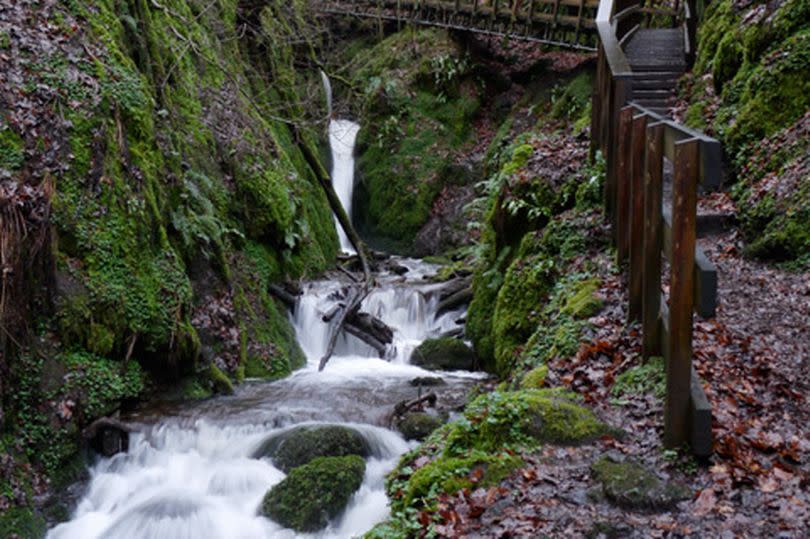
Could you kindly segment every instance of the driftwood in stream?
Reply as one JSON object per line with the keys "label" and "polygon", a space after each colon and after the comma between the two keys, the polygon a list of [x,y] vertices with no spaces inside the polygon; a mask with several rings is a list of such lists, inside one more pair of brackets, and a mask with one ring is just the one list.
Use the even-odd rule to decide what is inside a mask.
{"label": "driftwood in stream", "polygon": [[375,350],[381,358],[385,357],[387,346],[370,334],[349,322],[347,322],[344,326],[345,331],[361,340],[370,346],[375,349]]}
{"label": "driftwood in stream", "polygon": [[421,397],[408,401],[402,401],[395,405],[394,410],[394,416],[400,416],[415,409],[422,409],[424,404],[427,404],[431,406],[435,406],[437,399],[437,395],[434,393],[429,393]]}
{"label": "driftwood in stream", "polygon": [[334,349],[337,343],[337,339],[341,331],[345,326],[348,319],[359,310],[360,305],[370,291],[370,287],[368,281],[362,285],[353,288],[350,293],[351,294],[339,316],[328,343],[327,349],[319,364],[319,371],[322,371],[334,352]]}
{"label": "driftwood in stream", "polygon": [[437,307],[436,315],[438,316],[444,314],[444,313],[458,308],[468,304],[472,301],[473,295],[473,290],[471,285],[456,292],[442,300],[440,302]]}

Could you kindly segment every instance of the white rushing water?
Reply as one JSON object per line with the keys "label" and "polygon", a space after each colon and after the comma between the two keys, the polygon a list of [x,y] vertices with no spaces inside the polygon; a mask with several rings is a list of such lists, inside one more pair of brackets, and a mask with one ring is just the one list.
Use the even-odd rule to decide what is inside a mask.
{"label": "white rushing water", "polygon": [[[334,189],[350,220],[354,184],[355,163],[353,154],[355,143],[360,127],[359,125],[349,120],[336,119],[330,121],[328,131],[333,164],[331,176]],[[341,249],[346,252],[354,254],[355,251],[345,233],[335,217],[335,223],[337,228]]]}
{"label": "white rushing water", "polygon": [[[408,268],[407,279],[390,273],[379,274],[378,285],[365,300],[361,309],[380,318],[394,330],[394,338],[386,360],[354,336],[342,336],[326,369],[318,373],[318,364],[327,347],[331,326],[321,318],[334,304],[346,284],[336,280],[309,282],[291,318],[307,361],[306,366],[285,379],[273,382],[249,382],[238,387],[235,395],[159,410],[151,416],[146,412],[129,420],[135,428],[128,453],[97,461],[91,469],[89,483],[70,520],[48,531],[48,539],[249,539],[301,537],[344,538],[359,536],[388,515],[388,503],[384,490],[384,478],[404,452],[414,446],[386,427],[393,404],[416,396],[418,389],[408,383],[416,376],[436,375],[408,363],[409,354],[421,341],[456,328],[461,311],[435,316],[438,301],[436,285],[427,284],[423,277],[436,269],[417,260],[403,259],[397,262]],[[270,460],[253,455],[262,442],[298,424],[342,424],[358,430],[372,449],[361,488],[354,494],[346,510],[318,534],[297,534],[258,514],[263,495],[285,476]],[[333,149],[335,187],[349,210],[353,169],[352,149],[357,125],[337,120],[329,127]],[[442,395],[462,394],[478,376],[470,372],[442,373],[446,383]],[[349,243],[341,236],[343,249]]]}

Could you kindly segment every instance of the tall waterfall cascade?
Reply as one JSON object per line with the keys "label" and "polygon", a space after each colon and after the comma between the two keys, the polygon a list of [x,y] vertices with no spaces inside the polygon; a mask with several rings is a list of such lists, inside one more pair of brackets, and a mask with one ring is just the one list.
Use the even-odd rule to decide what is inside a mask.
{"label": "tall waterfall cascade", "polygon": [[[339,539],[359,536],[389,515],[388,501],[384,489],[384,477],[395,466],[401,454],[416,446],[388,428],[393,404],[416,397],[418,389],[409,384],[416,377],[437,375],[409,364],[410,353],[423,339],[439,336],[457,327],[462,310],[437,314],[439,286],[424,278],[438,269],[417,259],[397,259],[397,264],[408,269],[405,277],[384,271],[377,276],[377,283],[360,308],[381,320],[395,331],[390,356],[383,360],[367,345],[351,335],[342,335],[326,370],[318,372],[318,363],[327,348],[334,322],[324,322],[324,315],[334,304],[347,283],[336,278],[308,283],[290,319],[308,363],[287,378],[271,382],[256,380],[239,385],[232,396],[218,397],[194,403],[169,404],[125,418],[134,428],[128,452],[95,461],[71,520],[50,529],[47,539],[241,539],[311,537]],[[255,457],[255,452],[267,439],[295,426],[312,424],[341,424],[357,430],[371,448],[362,485],[352,498],[345,512],[316,534],[298,534],[259,514],[263,496],[286,476],[269,458]],[[333,120],[329,130],[333,154],[335,188],[349,212],[354,169],[353,146],[359,125],[343,120]],[[479,375],[468,372],[443,373],[443,391],[463,396]],[[345,251],[351,247],[343,234],[340,243]]]}

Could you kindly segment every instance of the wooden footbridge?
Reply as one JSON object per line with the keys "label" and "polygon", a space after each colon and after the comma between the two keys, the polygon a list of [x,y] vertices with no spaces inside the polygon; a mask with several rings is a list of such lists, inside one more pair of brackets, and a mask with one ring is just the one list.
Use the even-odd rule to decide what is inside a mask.
{"label": "wooden footbridge", "polygon": [[600,0],[315,0],[314,5],[320,13],[345,15],[446,28],[482,34],[508,37],[575,49],[596,51],[597,37],[595,18]]}

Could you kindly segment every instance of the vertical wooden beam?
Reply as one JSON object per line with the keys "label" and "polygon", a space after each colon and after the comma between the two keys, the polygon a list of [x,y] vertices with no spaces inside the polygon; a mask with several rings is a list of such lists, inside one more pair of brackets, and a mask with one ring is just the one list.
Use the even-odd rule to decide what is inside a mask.
{"label": "vertical wooden beam", "polygon": [[644,216],[643,184],[644,180],[644,165],[646,145],[646,134],[647,116],[642,114],[633,118],[632,125],[630,172],[629,216],[627,233],[629,248],[629,305],[628,314],[630,320],[641,320],[642,310],[643,238]]}
{"label": "vertical wooden beam", "polygon": [[699,158],[699,142],[695,138],[676,143],[674,157],[672,247],[670,259],[671,275],[670,279],[669,348],[667,367],[667,393],[666,397],[664,442],[667,447],[676,447],[688,442],[690,435],[689,415],[692,363],[692,331],[694,296],[694,276],[696,229],[696,211]]}
{"label": "vertical wooden beam", "polygon": [[615,200],[614,234],[617,251],[617,265],[621,265],[627,256],[628,248],[627,238],[629,202],[629,176],[630,160],[632,148],[630,138],[632,130],[632,120],[634,109],[631,105],[621,108],[616,133],[616,151]]}
{"label": "vertical wooden beam", "polygon": [[662,208],[663,144],[665,124],[655,123],[647,128],[644,180],[644,230],[643,234],[644,248],[643,254],[644,264],[642,282],[642,353],[645,360],[661,354],[661,338],[658,321],[661,302],[661,277],[662,221],[661,212]]}

